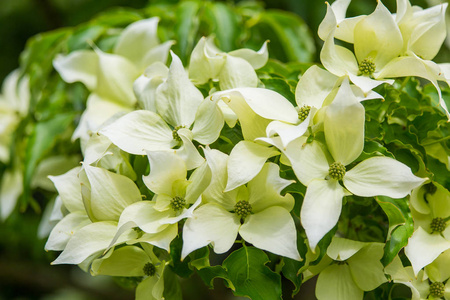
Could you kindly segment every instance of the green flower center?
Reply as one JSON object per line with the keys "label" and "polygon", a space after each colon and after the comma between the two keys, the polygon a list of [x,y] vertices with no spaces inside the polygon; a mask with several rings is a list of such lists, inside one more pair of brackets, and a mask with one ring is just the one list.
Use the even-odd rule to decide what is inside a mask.
{"label": "green flower center", "polygon": [[179,125],[181,126],[176,126],[172,131],[172,133],[173,139],[177,141],[177,142],[181,142],[182,140],[178,133],[178,130],[182,128],[184,128],[184,126]]}
{"label": "green flower center", "polygon": [[361,74],[366,75],[371,75],[375,72],[376,68],[375,64],[372,58],[370,57],[366,58],[360,62],[359,66],[359,70]]}
{"label": "green flower center", "polygon": [[184,208],[185,204],[186,204],[186,200],[184,198],[177,196],[170,201],[170,205],[171,207],[174,211],[178,211]]}
{"label": "green flower center", "polygon": [[430,284],[430,295],[437,298],[440,298],[444,296],[444,284],[441,282],[434,282]]}
{"label": "green flower center", "polygon": [[329,170],[329,176],[334,179],[340,181],[338,180],[342,180],[345,174],[346,170],[345,166],[342,164],[338,162],[334,162],[334,163],[330,165]]}
{"label": "green flower center", "polygon": [[303,105],[299,110],[298,115],[298,119],[302,122],[307,118],[310,112],[311,107],[307,105]]}
{"label": "green flower center", "polygon": [[251,204],[247,201],[246,200],[242,200],[238,202],[237,202],[234,208],[235,213],[240,217],[243,219],[244,219],[252,212],[252,208]]}
{"label": "green flower center", "polygon": [[438,217],[434,218],[433,218],[431,223],[430,226],[432,233],[436,232],[440,233],[444,231],[446,227],[446,220],[442,218]]}
{"label": "green flower center", "polygon": [[144,274],[148,276],[154,276],[156,272],[156,267],[151,263],[149,262],[144,265],[143,270]]}

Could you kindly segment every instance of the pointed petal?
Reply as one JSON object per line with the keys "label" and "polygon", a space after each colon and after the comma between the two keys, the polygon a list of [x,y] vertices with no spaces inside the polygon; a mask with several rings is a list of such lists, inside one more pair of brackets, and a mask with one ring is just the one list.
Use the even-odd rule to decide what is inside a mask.
{"label": "pointed petal", "polygon": [[269,57],[267,45],[269,41],[265,41],[260,50],[256,51],[250,49],[244,48],[235,50],[228,53],[228,55],[241,58],[244,59],[251,64],[251,65],[255,70],[263,67],[267,62]]}
{"label": "pointed petal", "polygon": [[394,83],[394,80],[376,80],[366,76],[358,76],[353,74],[349,74],[350,81],[355,85],[361,89],[366,95],[376,87],[384,83],[387,83],[391,85]]}
{"label": "pointed petal", "polygon": [[420,227],[413,233],[409,240],[408,244],[405,248],[405,253],[412,265],[414,272],[416,276],[421,269],[426,266],[433,262],[442,252],[450,248],[450,241],[446,240],[438,234],[430,234],[428,233]]}
{"label": "pointed petal", "polygon": [[258,78],[256,73],[251,64],[244,59],[227,55],[225,63],[219,74],[219,81],[220,89],[223,90],[238,88],[243,87],[257,87],[258,83]]}
{"label": "pointed petal", "polygon": [[94,260],[91,267],[91,273],[93,276],[102,275],[132,277],[144,276],[144,267],[146,264],[151,262],[149,257],[142,248],[134,246],[125,246],[119,249],[115,249],[109,257]]}
{"label": "pointed petal", "polygon": [[278,135],[282,142],[284,150],[289,143],[296,139],[305,134],[307,130],[310,123],[311,112],[304,121],[297,125],[288,124],[283,122],[273,121],[267,126],[266,130],[267,136],[273,136]]}
{"label": "pointed petal", "polygon": [[359,62],[369,57],[373,58],[377,71],[384,67],[388,62],[399,55],[403,47],[403,39],[400,30],[395,22],[394,18],[380,0],[374,12],[366,17],[361,19],[356,25],[354,31],[354,42],[355,54]]}
{"label": "pointed petal", "polygon": [[295,224],[291,216],[287,210],[278,206],[274,206],[266,209],[255,214],[249,215],[239,230],[239,232],[243,239],[258,248],[296,260],[302,260],[297,249],[297,241]]}
{"label": "pointed petal", "polygon": [[292,166],[293,171],[300,182],[306,186],[308,186],[311,181],[315,179],[325,179],[329,172],[329,165],[326,156],[319,143],[314,141],[311,143],[306,143],[305,139],[300,138],[290,143],[285,151],[283,152],[289,160]]}
{"label": "pointed petal", "polygon": [[296,102],[299,107],[302,107],[303,105],[307,105],[312,107],[321,108],[323,103],[325,99],[330,93],[336,85],[338,81],[338,77],[323,69],[315,65],[313,65],[303,74],[298,83],[295,92]]}
{"label": "pointed petal", "polygon": [[225,61],[225,55],[221,55],[219,54],[221,51],[215,47],[212,37],[202,37],[194,48],[191,55],[190,59],[189,68],[189,77],[194,84],[200,85],[206,83],[211,79],[217,79],[219,73],[222,68]]}
{"label": "pointed petal", "polygon": [[333,236],[332,241],[327,249],[327,255],[334,260],[344,261],[351,257],[368,244],[362,242],[348,239],[344,238],[334,237]]}
{"label": "pointed petal", "polygon": [[179,149],[173,150],[176,154],[183,158],[186,165],[187,170],[195,169],[201,165],[205,160],[200,154],[198,150],[192,142],[192,138],[193,134],[189,130],[185,128],[181,128],[178,132],[178,134],[182,141],[182,145]]}
{"label": "pointed petal", "polygon": [[319,275],[316,286],[316,297],[320,300],[334,299],[337,300],[359,300],[363,298],[364,292],[359,288],[355,284],[351,275],[350,269],[348,265],[342,265],[332,264],[322,271]]}
{"label": "pointed petal", "polygon": [[225,192],[232,190],[246,183],[255,177],[261,170],[263,168],[264,164],[269,158],[279,154],[273,147],[268,147],[249,141],[240,141],[232,150],[228,159],[227,169],[228,173],[228,180]]}
{"label": "pointed petal", "polygon": [[177,144],[173,138],[172,131],[160,116],[150,111],[134,111],[122,117],[111,124],[100,130],[100,133],[108,137],[113,143],[126,152],[137,155],[145,155],[147,150],[160,150],[169,149]]}
{"label": "pointed petal", "polygon": [[[359,22],[366,16],[362,15],[361,16],[357,16],[349,18],[347,18],[341,21],[336,29],[335,34],[335,38],[344,41],[348,43],[354,44],[354,31],[357,24]],[[332,5],[336,3],[335,1]]]}
{"label": "pointed petal", "polygon": [[[168,217],[173,211],[167,211],[161,212],[154,209],[155,201],[140,201],[126,207],[122,213],[118,224],[118,228],[117,232],[119,233],[116,237],[120,236],[120,234],[129,229],[134,227],[138,227],[147,233],[156,233],[166,228],[168,225],[161,225],[160,220]],[[123,227],[124,229],[120,229]]]}
{"label": "pointed petal", "polygon": [[334,34],[333,30],[334,31],[337,25],[337,21],[335,13],[332,7],[326,2],[327,8],[326,14],[324,18],[320,24],[318,30],[318,35],[324,42],[329,37],[330,33]]}
{"label": "pointed petal", "polygon": [[207,144],[211,144],[217,140],[224,125],[224,118],[223,114],[221,110],[217,105],[218,99],[213,99],[212,97],[208,97],[203,100],[198,109],[196,113],[196,116],[192,132],[195,140],[205,145]]}
{"label": "pointed petal", "polygon": [[240,225],[239,218],[233,214],[228,212],[218,205],[210,203],[202,206],[195,210],[192,218],[187,219],[183,229],[183,237],[182,260],[190,253],[211,243],[215,252],[219,254],[228,251],[232,246],[237,236],[238,230]]}
{"label": "pointed petal", "polygon": [[344,80],[334,100],[326,109],[324,123],[324,129],[325,137],[329,150],[336,162],[341,162],[344,166],[354,161],[362,152],[364,145],[364,132],[365,110],[361,103],[356,98],[351,90],[348,80]]}
{"label": "pointed petal", "polygon": [[175,127],[178,126],[185,126],[190,127],[194,121],[197,109],[203,99],[202,93],[191,83],[179,57],[172,53],[172,62],[169,69],[169,73],[166,81],[157,88],[156,93],[156,107],[159,114],[166,122]]}
{"label": "pointed petal", "polygon": [[92,223],[86,214],[82,212],[78,211],[77,212],[71,213],[64,217],[53,229],[50,234],[45,246],[45,250],[62,251],[66,246],[68,242],[77,230],[91,223]]}
{"label": "pointed petal", "polygon": [[[103,222],[96,222],[85,226],[76,232],[69,241],[64,250],[52,264],[79,264],[92,255],[99,254],[105,249],[106,249],[113,238],[117,227],[117,222]],[[115,244],[119,244],[129,239],[129,235],[123,235]]]}
{"label": "pointed petal", "polygon": [[71,212],[80,211],[85,211],[83,201],[81,195],[81,184],[79,179],[78,174],[82,167],[75,167],[69,171],[64,174],[57,176],[49,176],[49,179],[54,183],[57,190],[62,201],[64,206]]}
{"label": "pointed petal", "polygon": [[95,51],[87,50],[81,50],[79,51],[75,51],[66,56],[58,55],[53,61],[53,65],[65,82],[70,83],[79,81],[83,83],[91,92],[97,87],[97,73],[99,61],[99,57]]}
{"label": "pointed petal", "polygon": [[164,229],[159,232],[155,233],[144,233],[139,239],[131,240],[127,241],[128,244],[141,243],[146,243],[157,247],[165,250],[169,252],[170,250],[170,243],[175,239],[178,234],[178,224],[171,224]]}
{"label": "pointed petal", "polygon": [[118,221],[123,209],[134,202],[141,201],[141,195],[137,186],[132,180],[125,176],[110,172],[104,169],[85,165],[84,167],[91,186],[90,207],[94,216],[98,220],[108,221],[113,220]]}
{"label": "pointed petal", "polygon": [[347,260],[348,262],[353,279],[360,289],[364,291],[371,291],[387,281],[387,279],[384,273],[384,268],[380,260],[383,256],[384,251],[383,250],[384,244],[380,243],[371,243]]}
{"label": "pointed petal", "polygon": [[172,187],[175,181],[180,180],[186,180],[187,172],[185,164],[182,158],[172,152],[166,151],[147,151],[147,155],[150,163],[150,171],[149,175],[143,177],[143,182],[150,190],[156,194],[164,194],[174,196],[172,192]]}
{"label": "pointed petal", "polygon": [[143,75],[136,79],[133,85],[133,89],[139,103],[143,109],[151,111],[156,113],[156,90],[159,85],[163,83],[165,78],[167,78],[169,69],[166,66],[166,65],[160,62],[155,62],[146,69]]}
{"label": "pointed petal", "polygon": [[140,74],[134,65],[128,60],[121,56],[102,52],[98,49],[97,54],[99,58],[97,78],[97,87],[95,91],[100,97],[111,100],[119,104],[126,106],[132,106],[137,102],[133,92],[133,83],[135,79],[137,79]]}
{"label": "pointed petal", "polygon": [[249,202],[252,206],[252,212],[257,213],[271,206],[278,206],[283,208],[290,212],[294,206],[294,200],[292,195],[288,194],[281,196],[281,192],[284,188],[293,183],[293,181],[287,180],[280,177],[280,169],[278,165],[273,163],[266,163],[259,174],[248,183]]}
{"label": "pointed petal", "polygon": [[330,72],[335,75],[340,77],[349,74],[347,73],[358,74],[358,65],[353,53],[349,50],[343,47],[335,45],[334,40],[334,32],[331,32],[325,41],[322,49],[320,53],[320,59],[324,67]]}
{"label": "pointed petal", "polygon": [[307,189],[301,210],[300,218],[302,224],[305,229],[307,237],[309,241],[310,248],[314,251],[315,247],[325,234],[331,230],[336,224],[340,215],[342,207],[342,199],[345,194],[344,190],[336,180],[326,180],[318,179],[310,182]]}
{"label": "pointed petal", "polygon": [[210,184],[212,178],[212,174],[211,170],[208,165],[208,164],[205,160],[200,167],[194,170],[189,179],[191,183],[187,186],[185,198],[187,203],[194,203],[201,195]]}
{"label": "pointed petal", "polygon": [[411,193],[411,190],[421,185],[428,178],[421,178],[413,175],[409,167],[391,158],[385,157],[372,157],[360,163],[345,174],[343,181],[346,188],[355,195],[366,197],[382,195],[394,198],[401,198]]}

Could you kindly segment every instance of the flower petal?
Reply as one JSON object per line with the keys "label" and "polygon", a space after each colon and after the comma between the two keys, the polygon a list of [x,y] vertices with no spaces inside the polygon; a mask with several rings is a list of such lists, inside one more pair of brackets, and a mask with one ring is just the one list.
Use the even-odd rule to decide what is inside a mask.
{"label": "flower petal", "polygon": [[190,127],[194,121],[196,112],[198,107],[203,100],[203,94],[191,83],[179,57],[172,52],[172,62],[169,69],[169,73],[166,81],[157,88],[156,93],[156,107],[159,114],[165,121],[174,127],[179,126],[183,126]]}
{"label": "flower petal", "polygon": [[200,154],[198,150],[195,146],[192,141],[192,137],[193,135],[191,131],[185,128],[181,128],[178,132],[178,134],[182,141],[181,147],[172,151],[181,157],[182,157],[186,165],[187,170],[191,170],[200,166],[205,160]]}
{"label": "flower petal", "polygon": [[100,275],[131,277],[140,277],[145,275],[144,271],[144,267],[146,264],[151,262],[149,257],[142,248],[134,246],[126,246],[114,250],[110,256],[94,260],[91,267],[91,273],[93,276]]}
{"label": "flower petal", "polygon": [[250,63],[254,70],[261,68],[267,63],[269,56],[268,50],[267,46],[268,42],[267,40],[258,51],[255,51],[251,49],[245,48],[235,50],[228,53],[228,55],[241,58],[245,60]]}
{"label": "flower petal", "polygon": [[305,195],[300,215],[301,222],[306,232],[310,247],[313,252],[318,243],[336,224],[340,215],[342,207],[342,199],[345,194],[344,190],[336,180],[326,180],[318,179],[310,182]]}
{"label": "flower petal", "polygon": [[218,99],[213,99],[212,97],[208,97],[203,100],[198,109],[196,113],[196,117],[192,131],[193,135],[193,139],[205,145],[207,144],[211,144],[217,140],[224,125],[224,117],[222,112],[218,105],[217,106]]}
{"label": "flower petal", "polygon": [[350,269],[348,265],[342,265],[332,264],[322,271],[319,275],[316,286],[316,296],[318,300],[326,300],[330,299],[341,300],[359,300],[363,298],[364,292],[355,284],[351,275]]}
{"label": "flower petal", "polygon": [[258,248],[296,260],[301,260],[300,254],[298,253],[296,231],[295,225],[291,215],[286,209],[278,206],[273,206],[254,214],[248,216],[244,223],[239,230],[239,232],[243,239]]}
{"label": "flower petal", "polygon": [[442,252],[450,248],[450,241],[446,240],[438,234],[430,234],[428,233],[420,227],[413,233],[413,234],[409,239],[408,244],[405,248],[405,253],[412,265],[414,272],[416,276],[421,269],[426,266],[433,262]]}
{"label": "flower petal", "polygon": [[228,159],[227,169],[228,173],[228,181],[224,192],[230,191],[246,183],[255,177],[261,170],[268,159],[279,154],[273,147],[268,147],[252,142],[243,140],[236,144],[232,150]]}
{"label": "flower petal", "polygon": [[49,179],[54,183],[57,190],[65,208],[66,208],[70,211],[68,212],[83,211],[84,213],[85,209],[81,194],[81,183],[78,177],[78,174],[82,167],[75,167],[69,171],[64,174],[57,176],[49,176]]}
{"label": "flower petal", "polygon": [[305,134],[307,130],[310,123],[310,116],[314,113],[310,113],[306,119],[297,125],[288,124],[283,122],[277,121],[273,121],[266,127],[266,132],[268,136],[273,136],[278,135],[282,142],[284,150],[289,143],[296,139]]}
{"label": "flower petal", "polygon": [[81,50],[79,51],[75,51],[66,56],[58,55],[53,61],[53,65],[65,82],[69,83],[73,83],[78,81],[83,83],[91,92],[97,87],[97,72],[99,64],[99,58],[95,51],[89,50]]}
{"label": "flower petal", "polygon": [[334,260],[344,261],[351,257],[368,244],[362,242],[348,239],[345,238],[333,237],[331,242],[327,249],[327,255]]}
{"label": "flower petal", "polygon": [[354,96],[349,84],[348,80],[344,80],[334,100],[326,109],[324,121],[324,129],[325,137],[329,150],[336,162],[347,165],[355,160],[362,152],[364,145],[364,132],[365,110],[361,103]]}
{"label": "flower petal", "polygon": [[208,203],[195,210],[192,218],[187,219],[183,229],[183,237],[182,260],[190,253],[211,243],[215,252],[219,254],[228,251],[232,246],[237,236],[238,230],[240,226],[239,218],[234,214],[230,213],[218,205],[212,203]]}
{"label": "flower petal", "polygon": [[168,69],[165,64],[160,62],[156,62],[148,67],[145,71],[143,75],[136,79],[133,85],[133,89],[139,103],[143,109],[151,111],[156,113],[156,90],[159,85],[163,83],[165,79],[168,75]]}
{"label": "flower petal", "polygon": [[106,136],[116,145],[121,149],[129,153],[137,155],[145,155],[147,150],[159,150],[170,149],[177,144],[173,138],[172,131],[160,116],[152,112],[140,110],[142,111],[135,111],[127,114],[101,130],[100,133]]}
{"label": "flower petal", "polygon": [[18,198],[22,194],[23,190],[23,177],[22,172],[19,168],[11,170],[6,170],[3,175],[1,182],[0,191],[0,203],[1,221],[5,221],[13,211],[16,205]]}
{"label": "flower petal", "polygon": [[62,251],[66,246],[71,237],[73,236],[76,231],[91,223],[91,221],[85,213],[80,211],[76,211],[78,212],[71,213],[66,216],[59,222],[56,225],[51,232],[47,241],[45,245],[45,250]]}
{"label": "flower petal", "polygon": [[396,198],[401,198],[411,193],[413,189],[421,185],[428,178],[421,178],[413,175],[409,167],[401,163],[394,159],[386,157],[373,157],[363,161],[345,174],[343,181],[346,188],[355,195],[366,197],[381,195]]}
{"label": "flower petal", "polygon": [[223,90],[238,88],[243,87],[257,87],[258,83],[258,78],[256,73],[251,64],[244,59],[239,57],[234,57],[227,54],[225,63],[219,74],[219,81],[220,89]]}

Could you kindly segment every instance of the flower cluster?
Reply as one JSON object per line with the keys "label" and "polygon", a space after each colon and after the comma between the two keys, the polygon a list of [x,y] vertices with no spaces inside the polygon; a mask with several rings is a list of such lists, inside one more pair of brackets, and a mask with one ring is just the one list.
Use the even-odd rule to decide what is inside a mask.
{"label": "flower cluster", "polygon": [[[286,261],[302,264],[294,271],[303,277],[303,282],[318,274],[316,293],[318,299],[362,299],[365,291],[372,291],[389,280],[409,286],[415,299],[448,297],[448,255],[450,247],[450,193],[445,187],[429,179],[426,172],[415,171],[386,151],[368,151],[366,102],[384,102],[376,87],[393,85],[397,78],[411,76],[427,79],[436,88],[441,113],[450,116],[437,81],[449,82],[448,67],[431,62],[445,39],[444,4],[426,9],[412,7],[407,0],[397,0],[397,13],[392,15],[380,1],[372,15],[345,18],[349,0],[338,0],[329,6],[318,33],[324,43],[319,56],[323,67],[311,66],[301,75],[295,90],[295,102],[265,86],[258,70],[267,64],[269,56],[267,42],[257,51],[244,48],[225,53],[215,45],[214,36],[202,37],[193,49],[187,67],[171,49],[175,41],[161,43],[157,35],[158,21],[156,17],[135,22],[122,31],[111,53],[106,53],[92,45],[93,50],[80,50],[58,56],[52,63],[65,83],[82,82],[89,91],[87,106],[71,139],[79,139],[83,156],[82,164],[61,175],[49,177],[59,193],[50,220],[58,220],[47,241],[46,250],[63,251],[52,264],[76,264],[91,274],[139,278],[136,293],[137,299],[163,299],[167,280],[173,280],[174,261],[181,262],[208,246],[217,254],[227,253],[235,244],[250,244],[254,247],[281,256]],[[405,250],[412,267],[404,267],[398,256],[389,260],[387,269],[380,261],[386,254],[385,243],[353,240],[338,228],[347,199],[363,199],[376,200],[385,211],[383,199],[408,207],[412,214],[414,231]],[[174,243],[181,243],[179,257],[173,258]],[[346,42],[354,51],[339,45],[336,40]],[[387,237],[396,230],[393,225]]]}

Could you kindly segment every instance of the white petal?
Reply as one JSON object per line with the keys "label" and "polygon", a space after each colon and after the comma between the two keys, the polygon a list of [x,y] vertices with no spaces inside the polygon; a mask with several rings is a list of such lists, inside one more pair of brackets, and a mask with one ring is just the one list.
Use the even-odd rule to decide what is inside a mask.
{"label": "white petal", "polygon": [[364,297],[364,292],[355,284],[351,275],[350,269],[348,265],[342,265],[332,264],[325,269],[320,273],[317,281],[316,290],[316,296],[318,300],[326,300],[330,299],[341,300],[360,300]]}
{"label": "white petal", "polygon": [[400,30],[391,14],[384,5],[380,1],[377,6],[374,12],[357,23],[354,30],[354,42],[355,54],[359,62],[369,57],[373,58],[377,71],[384,67],[388,62],[399,55],[403,47],[403,40]]}
{"label": "white petal", "polygon": [[18,198],[22,194],[23,190],[23,178],[22,171],[18,168],[11,170],[6,170],[3,174],[1,182],[0,191],[0,204],[1,220],[4,221],[7,219],[14,209],[16,205]]}
{"label": "white petal", "polygon": [[349,79],[350,77],[351,82],[361,89],[365,94],[368,94],[371,90],[380,85],[384,83],[387,83],[391,85],[394,83],[394,80],[376,80],[366,76],[358,76],[353,74],[349,74]]}
{"label": "white petal", "polygon": [[340,77],[349,74],[347,73],[358,74],[358,65],[353,53],[349,50],[343,47],[335,45],[334,40],[334,32],[331,32],[325,41],[322,49],[320,53],[320,59],[324,67],[330,72],[335,75]]}
{"label": "white petal", "polygon": [[310,247],[313,251],[320,240],[337,224],[342,208],[342,199],[345,193],[343,189],[336,180],[326,180],[318,179],[310,182],[307,189],[301,210],[300,218],[308,239]]}
{"label": "white petal", "polygon": [[190,127],[194,121],[196,112],[198,107],[203,100],[203,95],[190,81],[180,59],[176,55],[172,53],[172,62],[169,69],[169,73],[166,81],[157,88],[156,93],[156,107],[159,114],[166,122],[175,127],[178,126],[185,126]]}
{"label": "white petal", "polygon": [[329,37],[330,33],[334,34],[333,29],[334,31],[337,25],[337,19],[334,11],[332,7],[326,2],[327,8],[326,14],[324,18],[320,24],[318,30],[318,36],[324,41]]}
{"label": "white petal", "polygon": [[315,179],[325,179],[329,172],[329,165],[326,156],[319,143],[314,141],[311,143],[306,143],[305,139],[300,138],[290,143],[285,151],[283,152],[289,160],[292,166],[292,168],[296,176],[302,184],[308,186],[311,181]]}
{"label": "white petal", "polygon": [[95,51],[87,50],[81,50],[79,51],[75,51],[66,56],[58,55],[53,61],[53,65],[65,82],[70,83],[79,81],[83,83],[91,92],[97,87],[97,73],[99,61],[99,57]]}
{"label": "white petal", "polygon": [[192,132],[186,128],[182,128],[177,132],[182,141],[182,145],[179,149],[173,150],[176,154],[183,158],[186,165],[187,170],[195,169],[201,165],[205,160],[200,154],[198,150],[195,146],[192,141]]}
{"label": "white petal", "polygon": [[102,52],[98,49],[97,53],[99,57],[97,80],[97,87],[95,91],[100,97],[111,100],[119,104],[126,106],[133,106],[136,102],[133,90],[133,82],[139,77],[139,72],[133,64],[128,60],[121,56]]}
{"label": "white petal", "polygon": [[349,191],[358,196],[369,197],[378,195],[382,195],[394,198],[401,198],[411,193],[411,190],[421,185],[428,178],[421,178],[413,175],[409,167],[401,163],[394,159],[386,157],[373,157],[363,161],[345,174],[343,181],[345,186]]}
{"label": "white petal", "polygon": [[178,224],[171,224],[164,229],[159,232],[155,233],[144,233],[139,239],[131,240],[127,241],[128,244],[141,243],[146,243],[157,247],[165,250],[169,252],[170,250],[170,244],[174,238],[178,235]]}
{"label": "white petal", "polygon": [[219,79],[220,89],[224,90],[245,87],[257,87],[258,83],[258,78],[256,73],[251,64],[244,59],[227,55],[225,63],[219,74]]}
{"label": "white petal", "polygon": [[356,98],[350,88],[348,80],[344,80],[334,100],[327,108],[325,112],[324,127],[325,137],[329,150],[336,162],[341,162],[344,166],[354,161],[362,152],[364,145],[364,132],[365,110],[361,103]]}
{"label": "white petal", "polygon": [[110,172],[104,169],[85,165],[84,167],[91,186],[90,205],[89,205],[93,215],[97,220],[111,221],[112,220],[118,221],[121,214],[124,208],[133,203],[142,200],[140,192],[137,186],[132,180],[125,176]]}
{"label": "white petal", "polygon": [[133,85],[133,89],[136,96],[141,106],[145,109],[156,113],[156,103],[155,105],[156,97],[156,90],[158,86],[164,82],[165,78],[167,78],[169,69],[164,64],[160,62],[156,62],[148,67],[145,71],[143,75],[136,79]]}
{"label": "white petal", "polygon": [[147,151],[147,153],[150,165],[150,172],[148,176],[143,176],[143,181],[148,188],[156,194],[160,194],[173,195],[172,188],[175,181],[180,180],[186,180],[187,172],[185,164],[182,158],[172,152],[166,151]]}
{"label": "white petal", "polygon": [[266,132],[268,136],[273,136],[278,135],[282,142],[284,150],[289,143],[303,135],[304,135],[307,130],[310,123],[311,113],[310,113],[307,118],[298,125],[288,124],[283,122],[277,121],[273,121],[266,127]]}
{"label": "white petal", "polygon": [[217,140],[224,125],[224,117],[222,112],[220,108],[218,107],[217,102],[218,99],[213,100],[212,96],[207,98],[203,100],[198,109],[196,113],[196,116],[192,132],[195,140],[205,145],[207,144],[211,144]]}
{"label": "white petal", "polygon": [[119,220],[117,233],[115,239],[123,233],[129,229],[134,227],[138,227],[147,233],[157,233],[161,231],[167,227],[167,225],[162,225],[159,221],[170,216],[173,211],[167,211],[161,212],[154,209],[155,201],[140,201],[126,207],[122,213]]}
{"label": "white petal", "polygon": [[202,206],[196,210],[191,218],[187,219],[183,229],[183,242],[182,257],[183,259],[190,253],[211,243],[215,252],[219,254],[228,251],[232,246],[237,236],[238,230],[240,225],[239,218],[233,214],[228,212],[218,205],[210,203]]}
{"label": "white petal", "polygon": [[344,261],[351,257],[365,246],[368,244],[362,242],[338,237],[333,237],[331,242],[327,250],[327,255],[334,260]]}
{"label": "white petal", "polygon": [[[336,29],[335,34],[335,38],[352,44],[354,43],[354,31],[355,27],[359,21],[365,17],[364,15],[360,15],[362,16],[357,16],[349,18],[347,18],[341,21]],[[335,2],[331,5],[333,6],[333,4],[337,2]]]}
{"label": "white petal", "polygon": [[86,214],[82,212],[78,211],[77,212],[71,213],[64,217],[52,230],[45,246],[45,250],[61,251],[65,248],[67,243],[77,230],[91,223],[92,223]]}
{"label": "white petal", "polygon": [[82,198],[81,193],[81,183],[78,177],[81,167],[75,167],[69,171],[64,174],[57,176],[49,176],[49,179],[54,183],[57,190],[65,207],[71,212],[80,211],[85,211],[85,209]]}
{"label": "white petal", "polygon": [[336,85],[338,80],[338,77],[323,69],[315,65],[313,65],[303,74],[298,83],[296,89],[295,94],[297,105],[300,107],[307,105],[312,107],[321,108],[323,103],[325,99],[330,93]]}
{"label": "white petal", "polygon": [[289,212],[283,208],[278,206],[274,206],[266,209],[255,214],[249,215],[239,230],[240,234],[244,240],[252,244],[256,247],[264,250],[296,260],[302,260],[297,249],[297,240],[295,224]]}
{"label": "white petal", "polygon": [[251,64],[251,65],[255,70],[260,68],[264,66],[267,62],[269,57],[267,45],[269,41],[266,41],[262,46],[260,50],[256,51],[250,49],[244,48],[235,50],[228,53],[228,55],[238,57],[244,59]]}
{"label": "white petal", "polygon": [[228,180],[225,192],[232,190],[246,183],[255,177],[259,173],[267,159],[280,153],[272,147],[268,147],[249,141],[240,141],[232,150],[228,159],[227,169],[228,171]]}
{"label": "white petal", "polygon": [[248,200],[252,207],[252,212],[257,213],[271,206],[278,206],[283,208],[290,212],[294,206],[294,198],[289,194],[282,196],[280,194],[283,189],[294,182],[294,181],[287,180],[280,177],[280,169],[278,165],[273,163],[266,163],[259,174],[249,182],[247,186],[249,195]]}
{"label": "white petal", "polygon": [[102,129],[100,133],[108,137],[113,143],[126,152],[137,155],[144,155],[146,154],[145,150],[160,150],[169,149],[177,144],[173,138],[172,131],[160,116],[150,111],[134,111],[124,116],[108,126]]}
{"label": "white petal", "polygon": [[410,261],[416,276],[421,269],[431,263],[444,251],[450,248],[450,241],[446,240],[438,234],[430,234],[428,233],[420,227],[413,233],[409,240],[408,244],[405,248],[405,253]]}
{"label": "white petal", "polygon": [[171,46],[175,44],[177,42],[170,40],[169,40],[149,50],[145,55],[142,61],[141,67],[144,68],[156,62],[160,62],[164,64],[165,64],[168,58],[169,53]]}
{"label": "white petal", "polygon": [[213,37],[202,37],[194,48],[191,55],[190,59],[189,68],[189,76],[194,83],[198,85],[206,83],[211,79],[217,79],[219,73],[222,68],[225,61],[225,55],[218,54],[222,51],[216,48],[213,42]]}

